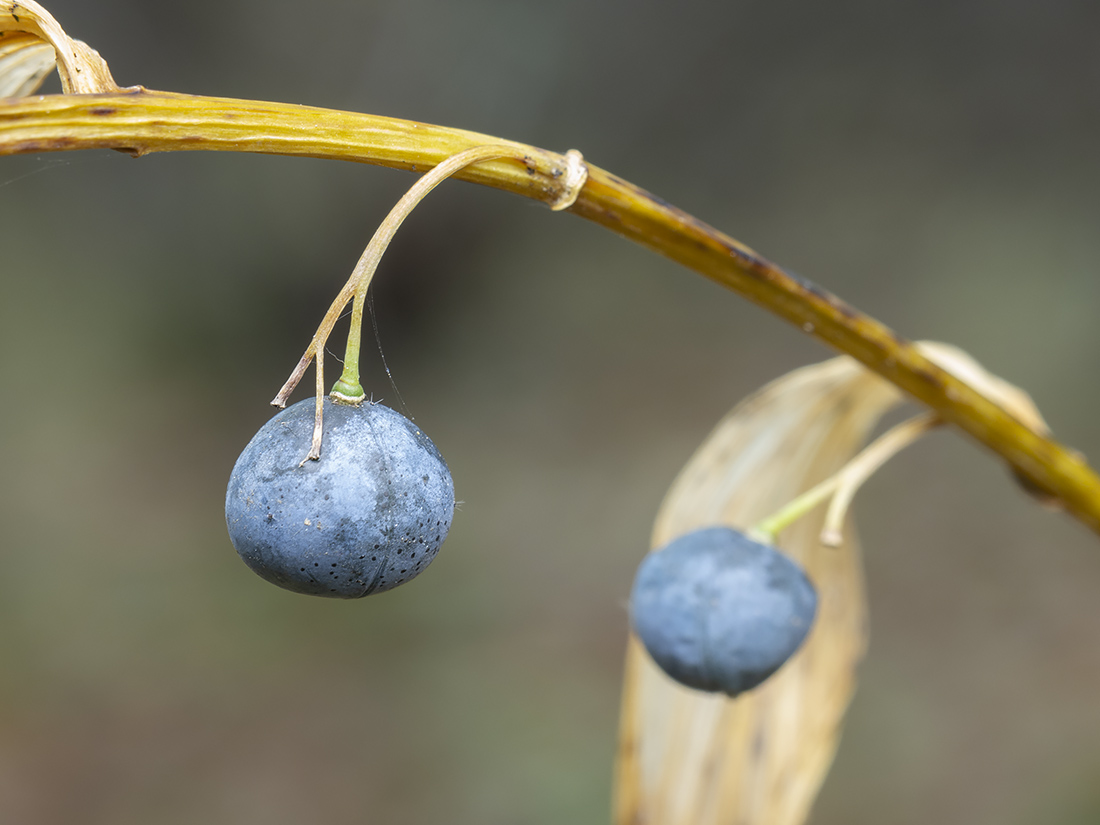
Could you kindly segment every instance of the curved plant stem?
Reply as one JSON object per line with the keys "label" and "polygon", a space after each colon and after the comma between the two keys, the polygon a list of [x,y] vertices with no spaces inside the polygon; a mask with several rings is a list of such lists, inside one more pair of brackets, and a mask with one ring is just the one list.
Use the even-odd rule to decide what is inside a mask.
{"label": "curved plant stem", "polygon": [[448,158],[419,179],[396,204],[379,226],[358,262],[348,282],[353,294],[353,306],[351,326],[345,357],[345,368],[340,380],[347,392],[340,390],[352,402],[360,402],[365,395],[359,382],[358,361],[363,313],[367,292],[381,258],[402,223],[423,198],[444,180],[463,168],[481,161],[503,158],[523,159],[523,155],[514,148],[502,145],[487,144],[466,150]]}
{"label": "curved plant stem", "polygon": [[821,535],[821,543],[830,546],[839,546],[844,518],[856,492],[878,469],[901,450],[942,422],[936,413],[928,412],[909,419],[892,428],[866,447],[840,470],[791,501],[775,513],[756,524],[748,533],[765,543],[774,544],[778,533],[803,517],[826,500],[831,500]]}
{"label": "curved plant stem", "polygon": [[[349,160],[423,171],[465,148],[488,143],[512,145],[528,160],[525,165],[493,160],[463,170],[455,176],[549,203],[558,200],[568,166],[562,155],[474,133],[389,118],[291,105],[154,92],[138,89],[116,94],[43,96],[0,102],[0,155],[94,148],[116,148],[137,155],[155,151],[210,150],[254,152]],[[930,362],[907,340],[818,287],[792,275],[721,232],[616,176],[590,165],[588,180],[570,211],[648,247],[737,292],[866,365],[1003,457],[1031,488],[1054,499],[1096,532],[1100,532],[1100,480],[1079,454],[1028,428],[989,397]]]}
{"label": "curved plant stem", "polygon": [[820,539],[823,544],[836,547],[841,544],[844,519],[857,491],[879,468],[900,451],[914,442],[930,430],[942,424],[942,420],[934,413],[928,412],[904,421],[885,433],[848,463],[840,475],[838,484],[827,511]]}
{"label": "curved plant stem", "polygon": [[279,407],[284,407],[311,360],[315,358],[317,379],[315,423],[310,451],[306,460],[319,459],[322,437],[324,384],[323,371],[324,347],[335,325],[350,299],[354,302],[342,376],[333,388],[332,398],[343,403],[356,404],[365,399],[359,376],[359,354],[364,303],[369,286],[382,256],[402,223],[423,198],[445,179],[471,164],[501,158],[523,159],[523,153],[511,146],[488,144],[471,148],[447,158],[419,179],[396,204],[375,232],[345,285],[330,306],[298,365],[271,403]]}

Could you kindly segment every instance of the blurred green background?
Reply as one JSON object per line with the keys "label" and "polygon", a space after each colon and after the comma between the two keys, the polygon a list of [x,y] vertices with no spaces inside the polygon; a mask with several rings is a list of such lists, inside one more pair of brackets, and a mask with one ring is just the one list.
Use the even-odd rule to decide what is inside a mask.
{"label": "blurred green background", "polygon": [[[407,410],[444,451],[463,504],[440,558],[413,586],[357,603],[317,601],[270,587],[240,564],[224,532],[223,495],[228,473],[379,220],[414,178],[406,173],[333,162],[226,154],[125,155],[103,152],[0,158],[0,361],[4,425],[0,432],[0,822],[36,824],[349,823],[524,825],[607,822],[628,589],[663,491],[709,429],[743,396],[780,373],[831,355],[811,339],[705,280],[591,225],[508,195],[459,183],[444,185],[408,221],[382,265],[374,297],[382,347]],[[463,127],[584,156],[719,227],[910,336],[951,341],[1033,394],[1060,439],[1099,458],[1100,272],[1100,5],[1084,2],[517,2],[421,0],[362,2],[55,0],[46,4],[69,32],[99,49],[121,84],[359,110]],[[857,499],[872,606],[872,644],[836,763],[813,814],[814,825],[1100,823],[1100,541],[1074,522],[1036,507],[981,448],[945,431],[893,461]],[[370,342],[365,383],[374,396],[401,408]]]}

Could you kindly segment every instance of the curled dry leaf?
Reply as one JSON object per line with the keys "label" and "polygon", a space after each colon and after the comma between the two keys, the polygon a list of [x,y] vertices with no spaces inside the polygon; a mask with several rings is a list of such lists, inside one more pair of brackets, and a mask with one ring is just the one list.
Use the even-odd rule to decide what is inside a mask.
{"label": "curled dry leaf", "polygon": [[96,51],[83,42],[69,37],[53,17],[34,0],[0,0],[0,97],[30,95],[37,89],[55,61],[64,94],[112,93],[121,90],[113,79],[106,64]]}
{"label": "curled dry leaf", "polygon": [[21,97],[32,94],[38,89],[55,66],[55,54],[51,45],[34,35],[22,32],[0,32],[0,98]]}

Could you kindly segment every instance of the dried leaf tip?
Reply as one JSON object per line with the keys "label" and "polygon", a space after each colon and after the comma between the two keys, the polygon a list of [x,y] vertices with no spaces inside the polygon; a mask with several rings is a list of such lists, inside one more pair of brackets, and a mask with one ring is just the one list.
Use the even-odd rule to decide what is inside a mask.
{"label": "dried leaf tip", "polygon": [[56,64],[64,94],[114,93],[122,90],[114,80],[106,63],[95,50],[83,42],[69,37],[55,19],[43,7],[33,0],[0,3],[0,97],[30,95],[39,88],[52,66]]}
{"label": "dried leaf tip", "polygon": [[[1020,388],[989,372],[966,352],[953,346],[939,342],[923,341],[916,344],[917,348],[931,361],[956,377],[964,381],[998,404],[1031,431],[1044,438],[1050,435],[1049,427],[1029,394]],[[1047,509],[1056,511],[1065,509],[1064,501],[1038,485],[1014,467],[1010,467],[1013,478],[1026,493]],[[1080,460],[1085,460],[1078,454],[1072,454]]]}
{"label": "dried leaf tip", "polygon": [[989,372],[964,350],[948,344],[931,341],[916,342],[917,349],[927,358],[938,366],[971,386],[998,404],[1023,424],[1037,434],[1047,436],[1050,430],[1034,402],[1026,391]]}

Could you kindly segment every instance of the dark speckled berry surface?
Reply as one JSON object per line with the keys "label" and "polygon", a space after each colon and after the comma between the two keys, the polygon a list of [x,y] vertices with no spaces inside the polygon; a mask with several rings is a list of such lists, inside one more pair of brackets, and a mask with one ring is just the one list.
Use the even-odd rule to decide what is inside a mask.
{"label": "dark speckled berry surface", "polygon": [[232,544],[247,565],[266,580],[295,592],[338,598],[356,598],[392,588],[420,574],[435,557],[448,532],[454,511],[454,489],[450,472],[433,442],[410,420],[381,404],[341,405],[325,400],[322,458],[300,465],[310,446],[316,403],[310,398],[288,408],[269,420],[244,449],[233,470],[226,494],[226,519]]}

